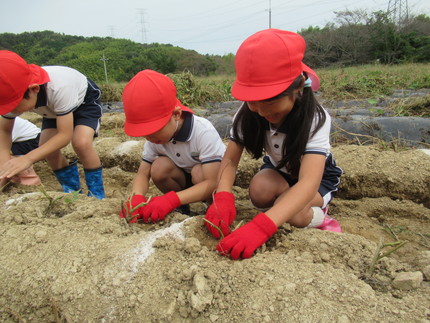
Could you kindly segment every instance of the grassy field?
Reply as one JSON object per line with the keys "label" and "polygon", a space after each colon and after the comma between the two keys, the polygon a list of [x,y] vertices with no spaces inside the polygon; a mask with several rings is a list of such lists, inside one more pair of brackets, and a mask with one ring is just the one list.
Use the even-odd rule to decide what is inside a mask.
{"label": "grassy field", "polygon": [[[321,87],[320,92],[325,100],[376,99],[389,95],[396,89],[430,89],[430,64],[417,64],[385,65],[375,64],[362,66],[340,68],[320,69],[315,70],[321,79]],[[176,84],[178,96],[182,103],[191,107],[204,106],[208,102],[220,102],[234,100],[229,92],[234,79],[234,75],[221,75],[206,77],[196,77],[188,72],[178,74],[169,74]],[[400,102],[400,107],[394,107],[398,115],[411,115],[430,116],[430,99],[428,95],[415,102]],[[121,94],[125,83],[111,83],[107,84],[101,84],[104,102],[121,101]]]}
{"label": "grassy field", "polygon": [[319,75],[321,79],[321,93],[327,99],[331,98],[335,100],[344,99],[375,98],[383,96],[390,95],[394,89],[413,89],[430,88],[430,64],[405,64],[401,65],[369,65],[354,67],[331,69],[320,69],[316,71]]}

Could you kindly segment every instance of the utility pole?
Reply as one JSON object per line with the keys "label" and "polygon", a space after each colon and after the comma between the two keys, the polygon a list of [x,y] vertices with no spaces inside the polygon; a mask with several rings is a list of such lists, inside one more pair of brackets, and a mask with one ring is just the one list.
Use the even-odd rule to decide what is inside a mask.
{"label": "utility pole", "polygon": [[271,0],[269,0],[269,11],[268,9],[269,13],[269,28],[273,28],[270,26],[272,26],[271,21],[271,12],[272,14],[271,5]]}
{"label": "utility pole", "polygon": [[137,8],[140,18],[140,22],[139,20],[140,25],[140,29],[142,40],[142,44],[144,44],[147,42],[146,35],[145,20],[144,18],[145,10],[141,8],[139,8],[138,10]]}
{"label": "utility pole", "polygon": [[105,57],[104,53],[103,52],[103,57],[100,59],[102,60],[104,65],[104,69],[106,81],[107,84],[108,82],[108,77],[107,72],[106,61],[109,59]]}

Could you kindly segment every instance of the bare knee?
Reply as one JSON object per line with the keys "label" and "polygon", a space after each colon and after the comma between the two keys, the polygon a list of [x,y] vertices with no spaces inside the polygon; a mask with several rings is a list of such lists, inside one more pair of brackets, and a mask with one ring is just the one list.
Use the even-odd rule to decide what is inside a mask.
{"label": "bare knee", "polygon": [[82,156],[86,154],[88,154],[88,152],[93,150],[93,143],[92,139],[87,138],[83,137],[85,138],[78,138],[80,139],[73,138],[72,142],[72,146],[74,150],[77,154],[78,156]]}
{"label": "bare knee", "polygon": [[257,208],[267,208],[273,206],[277,198],[282,194],[290,188],[287,182],[279,172],[271,169],[264,169],[259,172],[255,175],[251,181],[249,189],[249,193],[251,201]]}
{"label": "bare knee", "polygon": [[275,192],[273,188],[273,183],[271,184],[263,177],[259,177],[255,176],[250,183],[249,190],[249,194],[251,201],[255,207],[260,208],[265,208],[273,206],[276,198]]}
{"label": "bare knee", "polygon": [[307,207],[301,211],[291,218],[288,222],[290,225],[301,228],[306,227],[311,221],[313,217],[313,210],[309,207]]}
{"label": "bare knee", "polygon": [[172,161],[168,158],[166,157],[159,157],[152,163],[151,170],[151,176],[152,180],[156,183],[158,182],[162,182],[167,179],[172,177],[171,176],[171,175],[174,170],[174,165]]}

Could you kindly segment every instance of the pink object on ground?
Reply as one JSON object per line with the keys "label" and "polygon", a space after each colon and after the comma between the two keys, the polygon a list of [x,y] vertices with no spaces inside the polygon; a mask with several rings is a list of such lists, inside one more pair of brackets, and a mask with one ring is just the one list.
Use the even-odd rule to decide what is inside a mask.
{"label": "pink object on ground", "polygon": [[18,174],[12,177],[11,181],[17,183],[24,185],[40,185],[41,181],[39,177],[34,170],[32,166],[29,167]]}
{"label": "pink object on ground", "polygon": [[316,227],[318,229],[327,231],[338,232],[342,232],[342,230],[338,221],[335,219],[327,215],[328,209],[328,207],[322,209],[325,215],[323,223],[320,226]]}

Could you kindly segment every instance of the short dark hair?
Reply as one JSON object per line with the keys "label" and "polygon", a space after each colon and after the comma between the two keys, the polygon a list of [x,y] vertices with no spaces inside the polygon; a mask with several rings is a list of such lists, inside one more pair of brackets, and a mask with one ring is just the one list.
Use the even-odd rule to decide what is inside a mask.
{"label": "short dark hair", "polygon": [[30,94],[30,89],[28,88],[24,94],[23,97],[25,99],[29,99],[30,97],[29,92]]}

